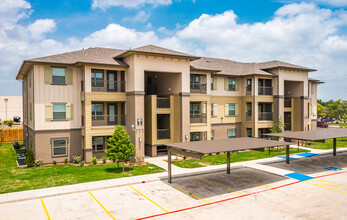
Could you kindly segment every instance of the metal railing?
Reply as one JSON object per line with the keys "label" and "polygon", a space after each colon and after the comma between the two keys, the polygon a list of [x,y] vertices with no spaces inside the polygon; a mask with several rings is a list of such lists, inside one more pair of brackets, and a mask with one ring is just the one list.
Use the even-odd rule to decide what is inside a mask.
{"label": "metal railing", "polygon": [[206,84],[194,83],[190,83],[190,89],[191,93],[200,93],[205,94],[207,93]]}
{"label": "metal railing", "polygon": [[202,123],[206,123],[206,114],[204,113],[200,114],[190,114],[190,122],[191,124]]}
{"label": "metal railing", "polygon": [[273,113],[271,112],[259,112],[258,115],[258,120],[261,121],[273,121]]}
{"label": "metal railing", "polygon": [[[91,79],[91,87],[92,92],[125,92],[126,88],[126,82],[124,81],[116,81],[97,79]],[[84,84],[82,80],[82,85]]]}
{"label": "metal railing", "polygon": [[258,95],[273,95],[273,87],[259,86],[258,89]]}
{"label": "metal railing", "polygon": [[169,140],[170,138],[170,129],[158,129],[157,132],[157,140]]}
{"label": "metal railing", "polygon": [[157,97],[157,108],[170,108],[170,97]]}
{"label": "metal railing", "polygon": [[248,111],[246,113],[246,121],[252,121],[252,112]]}
{"label": "metal railing", "polygon": [[292,99],[290,98],[285,98],[284,101],[284,107],[286,108],[290,108],[292,105]]}
{"label": "metal railing", "polygon": [[92,115],[92,126],[109,126],[120,125],[125,126],[126,124],[126,115]]}
{"label": "metal railing", "polygon": [[247,87],[246,85],[246,95],[252,95],[252,86],[248,85]]}
{"label": "metal railing", "polygon": [[287,131],[291,131],[291,126],[292,128],[291,123],[285,123],[284,122],[285,126],[284,130]]}

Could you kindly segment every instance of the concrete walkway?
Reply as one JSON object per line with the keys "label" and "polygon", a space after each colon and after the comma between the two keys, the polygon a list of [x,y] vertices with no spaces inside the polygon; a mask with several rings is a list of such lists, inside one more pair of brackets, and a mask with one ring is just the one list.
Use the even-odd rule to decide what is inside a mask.
{"label": "concrete walkway", "polygon": [[[0,204],[19,201],[44,198],[59,195],[69,194],[81,192],[98,190],[102,189],[134,184],[138,184],[143,182],[160,181],[167,179],[167,172],[153,174],[129,177],[106,180],[83,183],[78,184],[55,187],[33,190],[3,194],[0,194]],[[231,169],[236,169],[242,167],[248,167],[282,175],[283,173],[289,171],[267,166],[262,164],[284,161],[285,160],[277,157],[233,163],[231,165]],[[226,170],[226,163],[221,165],[219,165],[196,168],[182,168],[172,165],[173,176],[171,177],[176,178],[186,176],[191,176],[221,171]],[[162,157],[150,158],[145,158],[145,161],[154,164],[167,170],[167,162],[164,161],[168,156],[160,156]],[[320,151],[309,149],[314,153],[321,154],[332,154],[332,150],[320,150]],[[347,151],[347,148],[341,148],[337,150],[337,153]],[[300,158],[300,156],[294,155],[290,156]]]}

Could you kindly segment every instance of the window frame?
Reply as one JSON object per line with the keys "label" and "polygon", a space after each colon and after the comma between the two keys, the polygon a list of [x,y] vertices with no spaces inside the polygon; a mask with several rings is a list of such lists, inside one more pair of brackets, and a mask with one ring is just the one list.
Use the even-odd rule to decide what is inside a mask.
{"label": "window frame", "polygon": [[[100,69],[92,69],[91,72],[91,83],[92,87],[104,87],[105,73],[105,71]],[[97,73],[102,74],[102,77],[101,78],[97,78],[96,75]],[[99,80],[102,82],[98,84],[97,81],[97,80]],[[93,76],[94,74],[94,78]]]}
{"label": "window frame", "polygon": [[215,130],[211,130],[211,140],[214,140],[215,134]]}
{"label": "window frame", "polygon": [[[63,121],[67,120],[67,114],[66,107],[66,103],[52,103],[52,120],[55,121]],[[54,105],[64,105],[65,109],[64,114],[65,112],[65,116],[64,119],[55,119],[54,116],[55,111],[54,110]],[[59,111],[55,113],[62,113],[61,111],[59,112]]]}
{"label": "window frame", "polygon": [[[91,110],[92,120],[104,120],[104,112],[105,114],[104,107],[104,103],[92,103],[91,108],[92,108]],[[98,111],[96,111],[96,105],[102,105],[102,114],[100,115],[97,114]],[[93,105],[94,107],[94,115],[93,112]]]}
{"label": "window frame", "polygon": [[[190,116],[191,118],[200,117],[200,103],[190,103]],[[195,107],[198,106],[198,107],[196,110]]]}
{"label": "window frame", "polygon": [[[95,152],[102,152],[106,149],[105,146],[106,148],[105,143],[105,137],[103,136],[95,136],[93,137],[92,138],[92,151]],[[96,140],[95,139],[98,138],[102,138],[102,143],[103,149],[99,150],[98,150],[97,146],[99,146],[95,144]]]}
{"label": "window frame", "polygon": [[228,91],[236,91],[236,79],[234,78],[228,77]]}
{"label": "window frame", "polygon": [[[62,67],[51,67],[52,75],[52,85],[66,85],[66,68]],[[54,69],[63,69],[64,71],[64,76],[54,76]],[[56,78],[64,78],[64,83],[60,83],[54,82],[55,77]]]}
{"label": "window frame", "polygon": [[[191,132],[190,135],[190,141],[193,142],[200,141],[201,137],[200,136],[200,132]],[[198,140],[194,140],[196,139],[191,137],[199,137],[199,139]]]}
{"label": "window frame", "polygon": [[[236,138],[236,129],[234,128],[232,129],[228,129],[227,131],[227,135],[228,139]],[[230,136],[229,133],[230,131],[234,131],[234,136]]]}
{"label": "window frame", "polygon": [[[52,157],[56,158],[57,157],[64,157],[68,156],[68,137],[53,137],[55,138],[51,138],[51,143],[52,153]],[[65,140],[65,154],[55,155],[54,153],[54,149],[57,148],[64,148],[62,147],[55,147],[54,145],[54,141],[58,141],[56,140]]]}
{"label": "window frame", "polygon": [[[228,105],[228,116],[236,116],[236,104],[230,103]],[[234,109],[230,109],[231,106],[234,106]],[[231,111],[234,111],[234,114],[231,114]]]}

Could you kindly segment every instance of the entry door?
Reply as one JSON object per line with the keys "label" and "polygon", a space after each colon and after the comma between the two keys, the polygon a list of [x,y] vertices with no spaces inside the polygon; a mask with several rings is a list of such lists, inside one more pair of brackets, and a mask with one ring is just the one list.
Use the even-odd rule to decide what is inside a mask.
{"label": "entry door", "polygon": [[118,124],[117,121],[117,104],[115,103],[111,103],[113,104],[108,104],[108,124],[110,125],[114,125]]}
{"label": "entry door", "polygon": [[117,91],[117,71],[109,71],[106,73],[108,73],[107,78],[108,76],[107,80],[108,78],[108,91]]}

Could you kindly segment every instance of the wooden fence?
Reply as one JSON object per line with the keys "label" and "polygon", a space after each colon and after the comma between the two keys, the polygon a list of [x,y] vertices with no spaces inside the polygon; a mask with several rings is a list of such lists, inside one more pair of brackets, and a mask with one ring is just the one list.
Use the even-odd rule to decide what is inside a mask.
{"label": "wooden fence", "polygon": [[16,126],[14,127],[3,127],[2,129],[2,133],[0,130],[0,142],[20,142],[24,140],[23,135],[23,127],[21,126]]}

